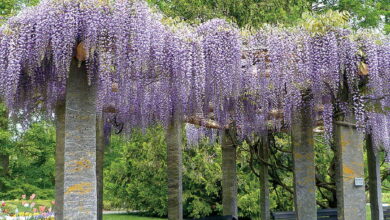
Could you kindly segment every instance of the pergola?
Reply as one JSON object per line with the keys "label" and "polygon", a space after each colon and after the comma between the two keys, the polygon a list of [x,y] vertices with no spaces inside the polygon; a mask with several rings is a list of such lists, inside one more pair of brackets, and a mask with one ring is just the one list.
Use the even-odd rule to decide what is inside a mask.
{"label": "pergola", "polygon": [[[339,27],[329,28],[324,33],[314,33],[299,27],[295,29],[275,28],[264,29],[246,39],[235,26],[219,19],[209,21],[197,27],[181,24],[165,25],[161,16],[152,12],[143,1],[120,0],[115,2],[92,0],[52,0],[24,10],[0,28],[0,79],[1,93],[13,114],[24,114],[27,121],[31,112],[42,111],[49,115],[55,113],[57,130],[56,171],[56,219],[102,219],[102,168],[105,139],[105,126],[120,124],[121,129],[144,128],[157,122],[165,125],[168,154],[168,219],[182,219],[182,125],[186,123],[222,130],[223,214],[237,216],[236,139],[245,139],[254,134],[262,139],[263,161],[268,161],[268,132],[282,131],[291,132],[294,168],[295,209],[298,220],[317,219],[313,130],[319,124],[337,147],[338,174],[337,182],[339,219],[365,219],[365,189],[361,182],[364,177],[363,143],[365,131],[367,144],[372,214],[375,219],[383,219],[378,151],[382,145],[388,150],[389,122],[387,108],[390,103],[390,41],[388,36],[366,32],[356,33]],[[263,164],[261,172],[261,219],[270,219],[267,183],[268,175],[267,166]]]}

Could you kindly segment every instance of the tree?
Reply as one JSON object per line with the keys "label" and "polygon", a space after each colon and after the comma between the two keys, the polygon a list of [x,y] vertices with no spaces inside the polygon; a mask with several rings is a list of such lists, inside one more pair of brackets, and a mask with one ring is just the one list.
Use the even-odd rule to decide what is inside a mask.
{"label": "tree", "polygon": [[352,23],[355,28],[364,28],[377,27],[384,24],[384,30],[389,33],[390,27],[390,6],[388,0],[342,0],[338,1],[332,0],[318,0],[318,9],[330,9],[342,11],[348,11],[352,16]]}
{"label": "tree", "polygon": [[0,2],[0,16],[6,16],[10,14],[11,14],[12,10],[15,8],[16,4],[16,0],[5,0]]}
{"label": "tree", "polygon": [[[54,185],[54,169],[55,131],[53,125],[45,120],[39,119],[32,123],[26,128],[20,129],[20,124],[16,126],[19,126],[18,133],[10,129],[8,132],[10,138],[8,142],[8,145],[2,142],[2,152],[6,151],[9,159],[9,171],[6,178],[2,177],[1,180],[5,188],[1,191],[0,196],[5,199],[13,199],[18,198],[23,194],[30,194],[35,193],[41,199],[53,199],[54,193],[53,189]],[[13,123],[10,123],[10,128],[14,127]]]}
{"label": "tree", "polygon": [[151,3],[157,5],[162,12],[168,16],[173,17],[177,17],[191,23],[197,23],[204,22],[213,18],[224,18],[238,24],[238,26],[243,27],[248,25],[254,27],[259,27],[266,23],[271,24],[280,23],[291,24],[298,20],[303,12],[311,10],[311,5],[315,0],[290,0],[286,1],[282,0],[245,0],[241,1],[233,0],[211,0],[213,1],[199,0],[147,0]]}
{"label": "tree", "polygon": [[40,1],[38,0],[2,0],[0,3],[0,25],[2,21],[1,20],[11,15],[15,14],[20,10],[25,7],[35,5]]}
{"label": "tree", "polygon": [[13,143],[12,138],[12,134],[9,129],[8,112],[4,103],[0,103],[0,191],[5,191],[6,189],[6,180],[9,176],[10,160],[10,155]]}
{"label": "tree", "polygon": [[286,25],[294,24],[301,19],[302,14],[305,12],[321,13],[325,12],[329,9],[340,11],[348,11],[352,16],[351,20],[355,29],[362,28],[379,27],[384,24],[384,30],[388,32],[390,28],[389,11],[389,5],[387,0],[371,0],[367,1],[359,0],[343,0],[339,1],[331,0],[296,0],[292,1],[272,0],[246,0],[242,1],[232,0],[223,1],[215,0],[210,1],[204,0],[147,0],[151,3],[157,6],[165,15],[172,17],[177,17],[191,23],[200,23],[216,17],[220,18],[224,18],[237,24],[241,27],[249,26],[254,27],[260,27],[266,24],[274,24],[278,23]]}

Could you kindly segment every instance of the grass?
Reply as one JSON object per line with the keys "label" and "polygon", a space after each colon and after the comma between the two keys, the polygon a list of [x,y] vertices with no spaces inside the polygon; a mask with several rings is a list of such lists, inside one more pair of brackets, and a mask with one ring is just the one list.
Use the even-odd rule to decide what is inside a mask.
{"label": "grass", "polygon": [[[163,218],[146,217],[132,214],[106,214],[103,216],[103,220],[167,220]],[[36,203],[35,207],[40,207],[38,206],[43,205],[50,208],[51,204],[51,200],[34,200],[35,204]],[[13,200],[9,201],[6,201],[6,203],[16,208],[17,207],[23,210],[24,212],[24,207],[21,207],[21,200]],[[390,204],[390,193],[388,192],[382,194],[382,199],[383,203],[386,203]],[[366,218],[367,220],[371,220],[371,212],[370,207],[368,204],[366,207]],[[32,201],[28,201],[29,203]]]}
{"label": "grass", "polygon": [[42,200],[38,199],[30,200],[26,199],[28,200],[21,200],[15,199],[17,200],[10,200],[4,201],[8,204],[17,206],[21,206],[22,202],[23,201],[24,201],[30,204],[32,202],[34,202],[36,204],[35,207],[41,206],[45,206],[48,207],[52,206],[51,201],[53,200]]}
{"label": "grass", "polygon": [[[387,193],[382,193],[382,200],[383,204],[390,204],[390,192],[385,192]],[[366,207],[366,220],[371,220],[371,212],[370,207],[368,204]]]}
{"label": "grass", "polygon": [[147,217],[139,216],[128,214],[107,214],[103,216],[103,220],[165,220],[161,218],[157,218]]}
{"label": "grass", "polygon": [[371,220],[371,213],[370,206],[368,205],[366,205],[366,220]]}
{"label": "grass", "polygon": [[382,193],[382,199],[383,203],[387,203],[390,204],[390,192],[384,192],[386,193]]}

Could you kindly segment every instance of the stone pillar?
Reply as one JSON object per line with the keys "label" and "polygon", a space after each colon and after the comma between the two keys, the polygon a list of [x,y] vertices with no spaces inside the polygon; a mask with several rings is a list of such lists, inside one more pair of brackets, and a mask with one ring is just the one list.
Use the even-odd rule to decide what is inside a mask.
{"label": "stone pillar", "polygon": [[294,178],[294,200],[296,216],[298,220],[308,220],[317,219],[316,191],[315,176],[315,164],[313,134],[313,126],[311,108],[309,101],[304,100],[300,111],[293,114],[293,120],[291,130],[293,156]]}
{"label": "stone pillar", "polygon": [[88,85],[87,74],[85,65],[78,66],[78,62],[74,58],[71,64],[70,71],[67,83],[66,100],[65,127],[64,173],[64,219],[69,220],[78,220],[82,219],[95,220],[97,219],[96,158],[96,92],[94,87]]}
{"label": "stone pillar", "polygon": [[65,103],[63,102],[57,105],[55,110],[56,124],[56,158],[55,164],[56,162],[55,183],[55,218],[59,220],[63,220],[64,193],[64,156],[65,134]]}
{"label": "stone pillar", "polygon": [[104,121],[102,113],[98,114],[97,113],[96,124],[96,165],[97,187],[97,216],[98,220],[102,220],[103,218],[103,174],[104,152],[105,147],[104,126]]}
{"label": "stone pillar", "polygon": [[270,209],[269,188],[269,176],[268,171],[269,153],[270,155],[269,149],[269,145],[268,134],[264,134],[262,137],[260,149],[260,157],[261,161],[259,173],[260,177],[259,179],[260,185],[260,219],[263,220],[269,220],[271,219],[270,214]]}
{"label": "stone pillar", "polygon": [[336,183],[337,187],[338,215],[338,220],[365,220],[366,216],[365,197],[365,186],[355,186],[355,178],[364,178],[363,146],[363,138],[361,133],[357,131],[356,126],[352,126],[355,121],[352,117],[348,117],[344,122],[335,122],[335,138],[337,149],[338,166],[337,170],[338,174]]}
{"label": "stone pillar", "polygon": [[182,220],[183,218],[182,190],[182,133],[182,123],[179,117],[178,118],[178,113],[174,113],[173,119],[169,125],[166,133],[167,155],[167,163],[168,185],[168,220]]}
{"label": "stone pillar", "polygon": [[235,133],[230,129],[224,129],[222,136],[222,142],[221,146],[222,150],[222,193],[223,215],[227,215],[238,216],[237,199],[237,182],[236,159],[236,147],[233,142],[233,140]]}
{"label": "stone pillar", "polygon": [[384,220],[383,212],[381,184],[380,167],[380,156],[378,151],[373,144],[372,135],[368,134],[366,136],[367,159],[368,169],[369,181],[368,179],[369,190],[369,194],[371,210],[371,219],[380,220]]}

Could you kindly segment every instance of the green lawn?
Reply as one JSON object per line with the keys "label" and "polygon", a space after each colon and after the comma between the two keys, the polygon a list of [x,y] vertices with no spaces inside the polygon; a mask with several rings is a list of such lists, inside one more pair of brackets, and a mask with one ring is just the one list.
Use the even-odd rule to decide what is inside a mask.
{"label": "green lawn", "polygon": [[[388,192],[384,193],[382,193],[382,200],[383,204],[390,204],[390,193]],[[366,220],[371,220],[371,212],[370,207],[368,204],[366,207]]]}
{"label": "green lawn", "polygon": [[[132,214],[107,214],[103,216],[103,220],[165,220],[167,219],[159,218],[147,217],[139,216]],[[26,208],[21,207],[21,200],[13,200],[9,201],[6,201],[6,204],[14,209],[18,207],[20,211],[25,211]],[[38,206],[43,205],[50,208],[51,204],[51,200],[34,200],[35,204],[36,203],[35,207],[40,207]],[[390,193],[386,192],[388,193],[383,193],[382,198],[383,203],[390,203]],[[371,220],[370,212],[370,208],[367,204],[366,208],[367,212],[367,220]],[[26,200],[30,203],[31,201]]]}
{"label": "green lawn", "polygon": [[368,204],[366,207],[366,220],[371,220],[371,212],[370,207]]}
{"label": "green lawn", "polygon": [[145,217],[133,215],[123,214],[106,214],[108,215],[104,215],[103,218],[105,220],[163,220],[165,219],[159,218]]}

